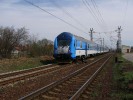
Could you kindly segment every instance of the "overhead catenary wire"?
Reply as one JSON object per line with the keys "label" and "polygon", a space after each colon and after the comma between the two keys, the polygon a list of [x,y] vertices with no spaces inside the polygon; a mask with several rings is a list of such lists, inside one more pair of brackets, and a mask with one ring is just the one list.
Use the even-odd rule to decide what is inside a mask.
{"label": "overhead catenary wire", "polygon": [[94,7],[97,12],[99,18],[101,18],[101,22],[103,23],[106,28],[107,28],[107,25],[104,19],[103,18],[103,17],[95,1],[96,0],[91,0],[92,3]]}
{"label": "overhead catenary wire", "polygon": [[[107,30],[107,26],[102,16],[102,15],[99,10],[97,4],[96,6],[96,2],[93,0],[91,0],[92,4],[93,4],[94,10],[93,9],[90,4],[87,0],[82,0],[83,4],[87,7],[88,10],[95,19],[95,20],[101,28],[105,30],[106,28]],[[99,37],[102,38],[99,32],[97,33],[99,33]]]}
{"label": "overhead catenary wire", "polygon": [[74,17],[66,10],[53,0],[50,0],[56,7],[63,11],[66,15],[72,19],[78,24],[86,30],[88,30],[88,28],[87,28],[79,21]]}
{"label": "overhead catenary wire", "polygon": [[111,45],[113,45],[112,41],[113,43],[114,41],[115,46],[117,41],[113,38],[111,36],[111,32],[109,37],[108,34],[104,33],[104,35],[108,38],[110,38],[106,40],[109,42],[111,42]]}
{"label": "overhead catenary wire", "polygon": [[98,20],[90,8],[90,6],[89,8],[86,2],[87,1],[82,0],[83,4],[85,5],[89,12],[90,14],[91,12],[91,14],[94,18],[97,24],[101,27],[99,21]]}
{"label": "overhead catenary wire", "polygon": [[104,22],[103,18],[98,8],[98,6],[97,6],[95,1],[93,0],[91,0],[92,3],[94,7],[97,12],[98,16],[101,17],[101,21]]}
{"label": "overhead catenary wire", "polygon": [[[103,36],[101,36],[101,33],[103,33],[107,38],[105,38],[105,41],[108,41],[108,43],[110,43],[112,45],[112,39],[115,45],[116,44],[116,39],[111,36],[112,33],[115,33],[115,31],[95,32],[95,33],[98,33],[100,38],[99,39],[102,39]],[[110,35],[109,35],[110,34]],[[108,39],[107,38],[108,38]],[[108,45],[109,45],[109,44]],[[115,46],[114,47],[115,47]]]}
{"label": "overhead catenary wire", "polygon": [[33,3],[27,0],[24,0],[24,1],[33,6],[39,9],[52,16],[63,22],[72,27],[82,32],[88,34],[86,32],[82,30],[68,22],[55,15],[44,9],[37,5],[36,5]]}
{"label": "overhead catenary wire", "polygon": [[90,4],[87,0],[82,0],[83,3],[91,14],[94,18],[97,23],[102,30],[105,30],[105,28],[103,27],[101,22],[93,10]]}

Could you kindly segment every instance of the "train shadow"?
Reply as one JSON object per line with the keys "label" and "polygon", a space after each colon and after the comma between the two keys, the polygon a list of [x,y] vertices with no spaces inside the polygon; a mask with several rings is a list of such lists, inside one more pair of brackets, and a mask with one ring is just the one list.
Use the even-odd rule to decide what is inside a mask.
{"label": "train shadow", "polygon": [[52,60],[40,60],[40,64],[41,63],[44,65],[49,64],[53,64],[58,62],[54,59]]}

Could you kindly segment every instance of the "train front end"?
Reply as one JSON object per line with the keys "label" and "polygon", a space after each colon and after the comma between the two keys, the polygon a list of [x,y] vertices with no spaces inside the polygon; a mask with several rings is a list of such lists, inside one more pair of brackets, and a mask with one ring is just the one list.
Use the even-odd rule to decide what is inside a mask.
{"label": "train front end", "polygon": [[53,55],[55,59],[59,62],[70,62],[72,59],[72,48],[71,50],[72,46],[72,34],[71,34],[67,32],[64,32],[60,34],[55,38],[54,45],[54,55]]}

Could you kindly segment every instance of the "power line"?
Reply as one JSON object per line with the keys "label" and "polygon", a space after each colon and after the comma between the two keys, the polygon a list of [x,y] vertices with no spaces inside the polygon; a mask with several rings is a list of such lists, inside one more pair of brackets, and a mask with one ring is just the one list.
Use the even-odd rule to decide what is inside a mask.
{"label": "power line", "polygon": [[91,14],[94,18],[97,24],[101,27],[100,23],[98,19],[91,9],[90,7],[90,3],[89,5],[88,2],[85,0],[86,1],[82,0],[83,3]]}
{"label": "power line", "polygon": [[[113,37],[111,40],[111,33],[116,32],[114,31],[110,31],[106,32],[96,32],[94,33],[99,33],[99,37],[101,38],[104,36],[101,37],[101,33],[104,33],[105,36],[108,37],[104,39],[106,39],[106,41],[108,41],[109,44],[108,45],[111,43],[112,45],[112,39],[115,41]],[[110,33],[110,37],[109,34],[106,33]],[[109,38],[108,40],[107,38],[108,38]]]}
{"label": "power line", "polygon": [[43,11],[56,18],[63,22],[76,29],[82,32],[87,34],[87,33],[73,25],[66,21],[51,13],[37,5],[36,5],[33,3],[27,0],[24,0],[24,1],[37,8]]}
{"label": "power line", "polygon": [[105,23],[105,27],[107,27],[107,26],[105,22],[99,9],[98,8],[97,4],[96,4],[95,0],[91,0],[92,3],[99,16],[100,18],[101,16],[101,20],[104,25]]}
{"label": "power line", "polygon": [[[93,9],[90,4],[87,0],[85,0],[85,3],[89,11],[93,16],[98,23],[101,28],[104,29],[105,29],[105,28],[102,23],[102,22],[97,15]],[[82,1],[83,1],[84,0],[82,0]]]}
{"label": "power line", "polygon": [[54,1],[52,0],[50,0],[53,4],[61,10],[69,17],[72,19],[78,24],[82,27],[84,27],[84,29],[89,30],[75,18],[66,10],[64,9],[58,4]]}
{"label": "power line", "polygon": [[[91,0],[92,3],[95,10],[99,16],[97,17],[101,17],[101,14],[100,14],[95,2],[93,1],[95,0]],[[103,22],[103,20],[99,20],[102,22]]]}

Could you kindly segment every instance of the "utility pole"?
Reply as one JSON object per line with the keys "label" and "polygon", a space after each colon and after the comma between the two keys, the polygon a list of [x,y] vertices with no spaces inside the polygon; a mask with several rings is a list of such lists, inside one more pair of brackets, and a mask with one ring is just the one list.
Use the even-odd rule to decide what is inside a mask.
{"label": "utility pole", "polygon": [[101,54],[102,48],[102,38],[99,40],[101,41],[100,52]]}
{"label": "utility pole", "polygon": [[121,30],[122,32],[121,26],[118,26],[118,30],[116,30],[118,34],[118,35],[117,48],[118,52],[121,52],[121,46],[122,48],[121,43]]}
{"label": "utility pole", "polygon": [[103,39],[103,53],[104,51],[104,37]]}
{"label": "utility pole", "polygon": [[90,33],[89,31],[90,34],[90,38],[92,42],[93,40],[93,28],[90,28]]}

